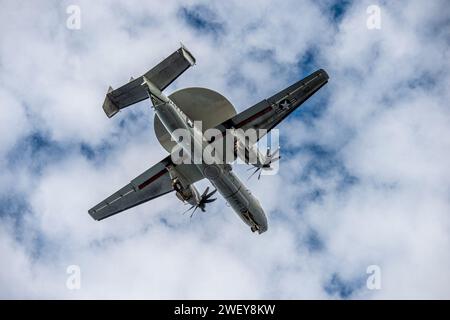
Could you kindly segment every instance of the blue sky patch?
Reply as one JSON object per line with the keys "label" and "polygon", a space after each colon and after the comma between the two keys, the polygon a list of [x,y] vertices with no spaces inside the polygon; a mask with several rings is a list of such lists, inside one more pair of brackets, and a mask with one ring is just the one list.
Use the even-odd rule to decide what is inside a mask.
{"label": "blue sky patch", "polygon": [[338,273],[333,273],[327,283],[325,283],[324,288],[327,294],[337,296],[342,299],[347,299],[351,297],[354,292],[364,286],[365,280],[364,278],[357,278],[350,280],[346,280],[341,277]]}
{"label": "blue sky patch", "polygon": [[187,24],[189,26],[195,30],[199,31],[199,34],[211,34],[217,37],[225,32],[225,28],[223,23],[219,22],[216,13],[206,6],[204,5],[197,5],[189,7],[182,7],[179,11],[179,15]]}
{"label": "blue sky patch", "polygon": [[351,8],[352,1],[348,0],[341,0],[343,1],[338,1],[334,3],[329,7],[329,11],[333,20],[338,23],[342,20],[350,6]]}
{"label": "blue sky patch", "polygon": [[320,251],[324,249],[325,245],[323,241],[316,230],[311,229],[307,234],[305,241],[306,246],[309,251],[312,252],[316,252]]}
{"label": "blue sky patch", "polygon": [[67,155],[66,148],[60,143],[52,140],[48,134],[38,131],[37,131],[19,140],[7,155],[8,165],[11,168],[22,166],[26,167],[35,174],[40,174],[43,168],[50,164],[61,159]]}

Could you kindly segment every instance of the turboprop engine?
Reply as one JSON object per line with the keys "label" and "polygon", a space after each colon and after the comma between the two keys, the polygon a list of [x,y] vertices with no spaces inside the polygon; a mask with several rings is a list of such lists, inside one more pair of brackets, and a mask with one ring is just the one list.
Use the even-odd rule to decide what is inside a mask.
{"label": "turboprop engine", "polygon": [[268,147],[265,155],[259,151],[256,142],[256,133],[252,137],[252,132],[248,133],[244,133],[243,131],[238,129],[239,130],[231,130],[231,132],[235,138],[234,151],[236,156],[247,164],[249,164],[254,167],[247,170],[254,170],[254,172],[250,175],[249,179],[254,175],[259,172],[258,177],[258,181],[260,178],[263,170],[272,170],[271,164],[279,160],[280,159],[279,152],[279,148],[272,153],[270,147]]}
{"label": "turboprop engine", "polygon": [[191,218],[199,207],[202,212],[205,212],[205,207],[207,203],[215,202],[216,198],[211,198],[211,196],[215,194],[217,190],[216,189],[209,193],[209,187],[206,188],[204,192],[200,194],[197,188],[192,184],[185,187],[178,178],[174,178],[172,182],[173,187],[176,192],[176,196],[184,203],[192,206],[182,214],[184,214],[193,209],[191,216]]}

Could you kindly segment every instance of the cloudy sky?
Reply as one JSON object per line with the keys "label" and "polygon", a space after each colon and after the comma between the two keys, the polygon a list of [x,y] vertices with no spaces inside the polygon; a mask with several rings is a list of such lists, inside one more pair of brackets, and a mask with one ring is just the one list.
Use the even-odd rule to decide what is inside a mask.
{"label": "cloudy sky", "polygon": [[[142,1],[1,1],[0,22],[0,298],[270,298],[305,299],[450,298],[450,13],[446,1],[296,1]],[[197,64],[167,89],[167,93],[186,86],[204,86],[221,92],[241,111],[321,67],[330,74],[330,82],[279,126],[282,159],[279,174],[246,183],[260,200],[268,216],[270,230],[262,235],[252,234],[222,198],[210,205],[206,214],[197,214],[192,220],[181,214],[186,208],[171,194],[98,223],[91,219],[87,210],[167,155],[153,134],[153,113],[145,101],[107,120],[101,107],[108,85],[115,87],[144,72],[178,48],[181,40],[197,58]],[[81,272],[81,287],[69,291],[67,267],[76,264]],[[77,5],[81,12],[80,29],[68,29],[68,5]],[[368,29],[368,6],[377,5],[380,10],[381,29]],[[382,287],[375,291],[367,287],[369,265],[379,269]],[[246,168],[238,168],[237,173],[246,181]],[[203,191],[206,181],[197,185]]]}

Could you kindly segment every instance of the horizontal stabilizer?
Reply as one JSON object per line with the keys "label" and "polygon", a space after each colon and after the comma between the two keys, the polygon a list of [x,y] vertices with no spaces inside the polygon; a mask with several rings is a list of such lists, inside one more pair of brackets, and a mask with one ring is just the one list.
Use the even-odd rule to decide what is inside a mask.
{"label": "horizontal stabilizer", "polygon": [[191,66],[195,64],[195,59],[189,51],[183,46],[142,76],[135,79],[130,79],[131,81],[117,89],[108,92],[104,100],[103,108],[107,116],[110,117],[114,116],[119,110],[146,99],[149,98],[146,86],[141,86],[144,76],[161,91],[167,87],[185,71]]}

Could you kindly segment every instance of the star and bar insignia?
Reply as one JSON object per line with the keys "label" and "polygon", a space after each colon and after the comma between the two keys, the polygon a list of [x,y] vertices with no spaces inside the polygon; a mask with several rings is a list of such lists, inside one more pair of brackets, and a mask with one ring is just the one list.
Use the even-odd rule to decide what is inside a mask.
{"label": "star and bar insignia", "polygon": [[286,99],[282,100],[279,104],[280,108],[282,108],[284,110],[288,108],[290,108],[288,107],[292,104],[291,103],[288,99]]}

